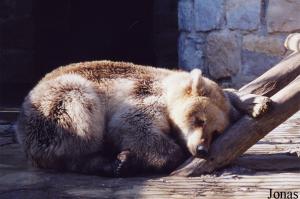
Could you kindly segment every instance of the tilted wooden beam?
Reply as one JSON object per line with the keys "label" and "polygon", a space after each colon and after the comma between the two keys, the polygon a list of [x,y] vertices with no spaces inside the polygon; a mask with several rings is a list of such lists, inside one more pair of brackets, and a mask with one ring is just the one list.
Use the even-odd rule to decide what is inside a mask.
{"label": "tilted wooden beam", "polygon": [[[300,109],[300,75],[296,79],[276,94],[271,97],[273,102],[272,109],[259,118],[255,119],[248,116],[244,116],[213,142],[210,150],[210,154],[207,160],[196,158],[194,158],[187,162],[180,168],[172,173],[172,175],[185,176],[194,176],[206,173],[210,173],[217,169],[229,164],[262,138]],[[273,89],[277,89],[279,87],[273,87]]]}
{"label": "tilted wooden beam", "polygon": [[284,44],[286,48],[292,51],[296,52],[300,52],[300,33],[292,33],[294,34],[290,34],[286,39]]}
{"label": "tilted wooden beam", "polygon": [[250,93],[254,94],[267,96],[269,97],[273,95],[283,88],[288,84],[300,74],[300,53],[294,53],[289,56],[273,67],[265,73],[240,89],[239,92],[241,95],[246,94],[250,94]]}

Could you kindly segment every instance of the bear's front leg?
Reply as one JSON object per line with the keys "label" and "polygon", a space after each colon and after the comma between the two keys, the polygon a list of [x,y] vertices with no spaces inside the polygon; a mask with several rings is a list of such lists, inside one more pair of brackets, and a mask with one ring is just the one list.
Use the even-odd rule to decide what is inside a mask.
{"label": "bear's front leg", "polygon": [[232,116],[233,120],[240,117],[240,113],[245,113],[253,117],[254,118],[256,118],[264,114],[269,108],[271,103],[271,99],[267,97],[253,94],[239,94],[237,90],[231,89],[224,89],[224,91],[232,106]]}
{"label": "bear's front leg", "polygon": [[124,150],[119,153],[116,158],[116,161],[114,169],[114,176],[117,177],[124,177],[133,176],[136,168],[137,168],[137,160],[135,154],[131,152],[128,150]]}
{"label": "bear's front leg", "polygon": [[116,177],[126,177],[149,173],[168,173],[172,171],[185,161],[187,157],[184,153],[182,149],[178,145],[168,138],[161,137],[159,138],[155,138],[154,142],[149,141],[149,139],[145,138],[145,142],[138,141],[140,142],[135,145],[137,146],[132,145],[127,149],[122,150],[116,157],[116,164],[114,172]]}

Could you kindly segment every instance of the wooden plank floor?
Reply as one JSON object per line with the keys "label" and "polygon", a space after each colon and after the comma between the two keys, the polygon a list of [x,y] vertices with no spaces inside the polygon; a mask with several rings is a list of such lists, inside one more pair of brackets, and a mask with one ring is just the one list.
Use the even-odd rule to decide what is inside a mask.
{"label": "wooden plank floor", "polygon": [[264,138],[255,145],[248,150],[247,153],[261,154],[262,153],[273,153],[284,152],[289,148],[300,146],[300,112],[298,112],[281,125],[275,129]]}
{"label": "wooden plank floor", "polygon": [[[103,178],[95,176],[87,176],[75,174],[57,173],[33,169],[26,164],[26,160],[18,144],[16,144],[12,134],[6,129],[10,126],[0,122],[0,198],[44,198],[144,198],[201,198],[205,196],[207,198],[268,198],[270,190],[277,191],[290,191],[297,192],[300,198],[300,170],[295,167],[293,171],[288,167],[281,166],[294,163],[289,163],[286,158],[293,157],[298,161],[296,154],[299,152],[300,142],[300,111],[287,121],[273,131],[258,143],[248,150],[242,158],[255,164],[247,168],[245,162],[236,164],[212,175],[205,175],[198,177],[187,178],[181,177],[155,176],[123,179],[119,178]],[[262,157],[260,164],[272,162],[272,165],[265,166],[266,170],[262,170],[262,166],[256,167],[258,157]],[[281,167],[281,171],[274,171],[275,167]],[[281,156],[278,160],[273,157]],[[269,166],[273,168],[268,170]]]}

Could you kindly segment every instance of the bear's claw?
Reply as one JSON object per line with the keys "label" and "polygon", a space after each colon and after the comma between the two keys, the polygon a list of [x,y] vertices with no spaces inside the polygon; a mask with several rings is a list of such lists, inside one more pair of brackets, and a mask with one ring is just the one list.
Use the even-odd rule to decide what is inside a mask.
{"label": "bear's claw", "polygon": [[129,164],[128,162],[130,154],[131,154],[130,151],[126,150],[127,151],[123,151],[118,154],[114,164],[114,175],[115,177],[119,177],[126,176],[127,172],[129,172]]}
{"label": "bear's claw", "polygon": [[263,96],[256,96],[252,102],[253,103],[248,104],[249,110],[248,108],[248,113],[254,118],[256,118],[263,115],[264,113],[268,111],[272,101],[271,100],[270,98]]}

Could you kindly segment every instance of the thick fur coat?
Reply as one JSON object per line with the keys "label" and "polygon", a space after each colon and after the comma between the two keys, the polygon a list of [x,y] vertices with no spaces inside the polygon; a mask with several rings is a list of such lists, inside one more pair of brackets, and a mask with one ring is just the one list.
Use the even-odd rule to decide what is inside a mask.
{"label": "thick fur coat", "polygon": [[202,76],[201,71],[196,69],[190,72],[176,71],[160,69],[120,62],[100,61],[73,64],[59,68],[46,75],[25,98],[16,128],[17,135],[29,159],[36,167],[71,171],[110,176],[119,176],[131,175],[141,172],[170,172],[180,165],[189,155],[204,157],[214,135],[223,132],[229,123],[230,105],[222,90],[212,81]]}

